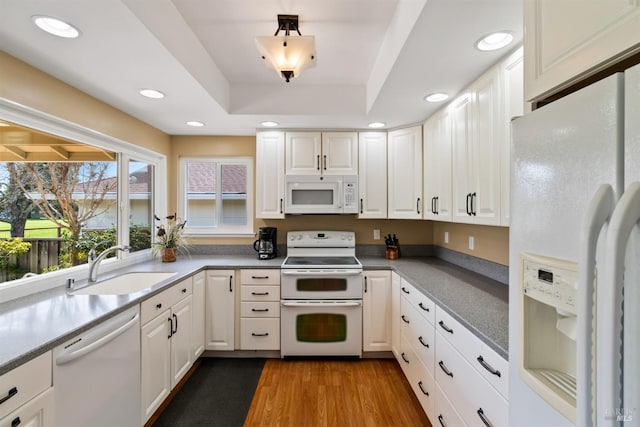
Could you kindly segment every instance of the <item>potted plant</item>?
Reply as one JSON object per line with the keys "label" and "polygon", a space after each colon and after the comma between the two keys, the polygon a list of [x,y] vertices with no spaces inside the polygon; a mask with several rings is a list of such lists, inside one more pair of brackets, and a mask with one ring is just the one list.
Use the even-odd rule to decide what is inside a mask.
{"label": "potted plant", "polygon": [[[183,234],[186,223],[177,217],[177,214],[174,214],[166,217],[166,225],[162,223],[157,226],[156,238],[152,245],[152,251],[154,256],[160,253],[163,262],[175,262],[179,248],[185,245]],[[157,221],[163,221],[156,215],[153,215]]]}

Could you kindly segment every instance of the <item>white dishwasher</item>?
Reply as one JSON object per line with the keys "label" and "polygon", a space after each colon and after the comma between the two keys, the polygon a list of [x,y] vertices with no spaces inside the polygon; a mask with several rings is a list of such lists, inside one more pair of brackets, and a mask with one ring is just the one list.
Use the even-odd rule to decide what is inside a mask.
{"label": "white dishwasher", "polygon": [[141,427],[140,362],[140,325],[139,306],[136,306],[71,339],[53,350],[53,376],[55,411],[55,427]]}

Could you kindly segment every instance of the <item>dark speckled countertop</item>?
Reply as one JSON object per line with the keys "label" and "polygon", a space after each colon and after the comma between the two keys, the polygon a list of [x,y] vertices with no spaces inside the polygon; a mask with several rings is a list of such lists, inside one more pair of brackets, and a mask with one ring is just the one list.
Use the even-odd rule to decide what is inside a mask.
{"label": "dark speckled countertop", "polygon": [[[161,291],[175,282],[187,278],[200,271],[208,269],[279,268],[284,258],[262,261],[250,256],[196,256],[173,263],[151,261],[127,267],[101,276],[101,280],[117,274],[134,271],[171,271],[176,275],[148,289],[128,295],[107,295],[103,296],[69,295],[63,286],[0,304],[0,375],[55,347],[77,334],[88,329]],[[392,269],[402,276],[465,326],[506,359],[508,355],[508,286],[435,258],[407,258],[391,261],[375,257],[358,257],[366,269]]]}

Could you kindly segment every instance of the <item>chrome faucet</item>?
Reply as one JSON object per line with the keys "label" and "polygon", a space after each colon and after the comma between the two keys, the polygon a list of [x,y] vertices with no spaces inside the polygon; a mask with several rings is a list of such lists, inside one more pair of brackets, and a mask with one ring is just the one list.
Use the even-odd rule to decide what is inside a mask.
{"label": "chrome faucet", "polygon": [[109,253],[117,251],[129,251],[131,246],[125,245],[116,245],[102,251],[99,255],[95,256],[95,248],[91,250],[89,258],[90,260],[89,275],[88,282],[93,283],[97,281],[97,277],[98,269],[100,263]]}

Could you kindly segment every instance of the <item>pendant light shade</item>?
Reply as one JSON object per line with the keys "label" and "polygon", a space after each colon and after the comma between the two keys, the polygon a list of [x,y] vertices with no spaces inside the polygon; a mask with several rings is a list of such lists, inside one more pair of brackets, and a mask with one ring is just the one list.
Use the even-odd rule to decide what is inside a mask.
{"label": "pendant light shade", "polygon": [[[315,66],[316,62],[315,47],[315,36],[301,36],[298,27],[298,15],[278,15],[278,19],[279,27],[274,36],[255,37],[255,42],[262,59],[268,67],[273,68],[287,83],[291,79],[299,76],[304,69]],[[285,36],[278,36],[279,30],[285,30]],[[291,35],[289,31],[296,31],[299,35]]]}

